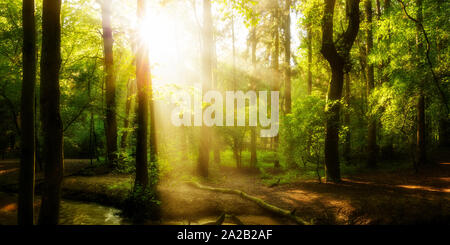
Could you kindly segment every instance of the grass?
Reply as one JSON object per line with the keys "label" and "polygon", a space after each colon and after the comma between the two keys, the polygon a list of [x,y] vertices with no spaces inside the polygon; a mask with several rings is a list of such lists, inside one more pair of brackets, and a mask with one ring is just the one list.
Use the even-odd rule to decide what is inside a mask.
{"label": "grass", "polygon": [[[257,151],[257,157],[258,161],[257,165],[261,173],[260,176],[264,184],[270,185],[274,183],[285,184],[305,180],[317,180],[318,178],[315,164],[308,163],[304,165],[300,163],[297,169],[290,169],[286,168],[283,159],[280,160],[281,169],[274,169],[274,162],[276,158],[276,153],[272,151]],[[385,161],[380,161],[376,169],[367,168],[365,162],[359,162],[355,164],[349,164],[341,163],[341,175],[345,178],[353,175],[378,172],[393,172],[401,170],[412,169],[412,163],[404,159],[400,159]],[[235,159],[231,150],[226,150],[221,152],[221,166],[232,167],[236,167]],[[242,162],[244,166],[249,166],[250,158],[250,152],[246,151],[242,151]],[[322,164],[318,172],[322,179],[325,177],[325,172]]]}

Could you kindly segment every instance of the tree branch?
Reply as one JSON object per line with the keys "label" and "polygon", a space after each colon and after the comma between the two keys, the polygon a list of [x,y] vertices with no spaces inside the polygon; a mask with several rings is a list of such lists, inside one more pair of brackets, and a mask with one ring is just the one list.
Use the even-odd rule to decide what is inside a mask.
{"label": "tree branch", "polygon": [[205,190],[223,193],[230,194],[234,194],[239,196],[244,199],[249,200],[256,203],[256,204],[262,208],[271,212],[282,216],[290,219],[296,222],[297,224],[302,225],[307,225],[311,223],[309,222],[308,222],[301,218],[297,216],[291,211],[280,208],[267,203],[261,199],[254,196],[249,195],[246,193],[239,190],[224,188],[216,188],[212,187],[204,186],[196,182],[191,181],[193,182],[188,182],[188,184],[200,189]]}
{"label": "tree branch", "polygon": [[63,132],[65,132],[71,125],[72,124],[75,122],[85,109],[90,106],[91,101],[90,101],[84,105],[80,110],[69,122],[63,129]]}
{"label": "tree branch", "polygon": [[402,6],[403,11],[407,17],[418,25],[422,32],[426,41],[426,59],[432,74],[433,80],[441,96],[441,98],[445,107],[446,107],[447,113],[450,113],[450,109],[448,105],[446,96],[445,94],[440,87],[439,83],[439,79],[437,75],[435,74],[431,60],[430,55],[430,51],[431,47],[426,30],[424,28],[423,24],[419,21],[411,16],[407,11],[405,3],[401,0],[397,0]]}

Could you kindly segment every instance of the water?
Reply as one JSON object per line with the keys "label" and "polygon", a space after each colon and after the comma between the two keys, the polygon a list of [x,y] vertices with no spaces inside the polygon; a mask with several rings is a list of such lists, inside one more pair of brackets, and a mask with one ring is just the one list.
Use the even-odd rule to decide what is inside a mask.
{"label": "water", "polygon": [[[69,200],[61,200],[60,219],[60,225],[121,225],[128,224],[119,214],[120,210],[115,208],[94,203],[73,201]],[[0,225],[11,225],[16,224],[17,210],[16,202],[17,198],[17,194],[12,194],[0,192]],[[37,207],[39,206],[38,202],[34,205]],[[40,197],[36,198],[40,200]]]}
{"label": "water", "polygon": [[64,200],[61,202],[60,219],[60,224],[63,225],[119,225],[126,224],[123,219],[123,218],[119,216],[119,210],[115,208],[111,207],[104,206],[94,203],[90,203],[80,202],[74,201]]}
{"label": "water", "polygon": [[[128,225],[132,223],[119,215],[120,210],[112,207],[101,205],[96,203],[67,200],[61,200],[60,219],[60,225]],[[0,225],[13,225],[17,224],[17,195],[15,194],[0,192]],[[161,222],[149,222],[146,224],[177,225],[196,225],[205,224],[209,222],[213,222],[219,217],[211,216],[189,221],[187,220],[164,220]],[[242,215],[238,218],[245,224],[269,224],[273,225],[280,224],[279,222],[269,217],[258,215]],[[36,209],[39,207],[40,198],[38,195],[35,205]],[[235,223],[228,220],[227,220],[221,225],[231,225]],[[36,211],[36,220],[38,215]]]}

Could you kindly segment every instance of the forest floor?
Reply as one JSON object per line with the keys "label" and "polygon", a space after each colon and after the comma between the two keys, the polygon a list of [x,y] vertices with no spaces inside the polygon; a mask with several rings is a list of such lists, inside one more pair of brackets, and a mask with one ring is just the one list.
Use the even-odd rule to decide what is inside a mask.
{"label": "forest floor", "polygon": [[[243,191],[278,207],[290,210],[298,216],[315,224],[397,224],[450,223],[450,161],[441,161],[434,165],[420,170],[417,175],[412,169],[389,171],[373,171],[366,173],[356,173],[345,177],[340,184],[320,183],[314,179],[293,181],[289,183],[267,184],[259,173],[223,166],[212,166],[209,179],[199,180],[182,170],[172,171],[161,180],[158,189],[161,201],[162,220],[157,224],[202,224],[213,221],[223,213],[236,216],[243,224],[294,224],[292,221],[267,212],[254,203],[243,199],[239,196],[198,189],[186,182],[195,180],[206,186],[230,188]],[[133,177],[129,174],[105,173],[100,169],[91,168],[88,160],[67,159],[65,163],[65,177],[63,183],[63,199],[97,203],[119,208],[123,200],[131,189]],[[0,164],[0,192],[17,193],[18,160],[2,160]],[[0,196],[0,223],[14,223],[4,221],[6,217],[15,217],[16,208],[15,203],[16,195],[4,194]],[[38,194],[43,177],[41,172],[36,177]],[[237,223],[228,218],[224,223]],[[193,168],[185,166],[189,173]],[[283,172],[274,172],[275,176]],[[39,197],[35,206],[38,207]]]}

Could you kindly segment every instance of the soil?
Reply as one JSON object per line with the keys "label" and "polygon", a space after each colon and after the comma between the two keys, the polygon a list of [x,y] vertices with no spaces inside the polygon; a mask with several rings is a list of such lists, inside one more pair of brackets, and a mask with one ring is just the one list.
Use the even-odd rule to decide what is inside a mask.
{"label": "soil", "polygon": [[[261,199],[270,204],[292,211],[296,215],[317,224],[450,224],[450,162],[443,161],[422,170],[417,174],[412,170],[405,170],[390,172],[375,171],[371,173],[357,174],[344,178],[341,183],[320,183],[316,180],[305,180],[271,186],[263,183],[259,173],[244,171],[235,168],[215,166],[208,179],[198,180],[202,185],[238,189]],[[219,193],[198,189],[186,183],[191,177],[180,172],[165,177],[160,183],[158,189],[161,201],[162,220],[159,224],[203,224],[213,221],[223,213],[236,216],[243,224],[294,224],[290,221],[267,212],[255,204],[236,195]],[[119,207],[132,185],[132,176],[127,174],[107,173],[96,173],[92,176],[86,176],[86,169],[91,168],[88,160],[67,159],[65,163],[65,177],[63,183],[63,199],[98,203],[103,205]],[[0,161],[0,192],[17,192],[18,164],[17,160]],[[10,217],[12,212],[16,210],[15,199],[10,195],[2,195],[0,199],[0,223],[11,223],[5,221],[5,217]],[[228,217],[223,224],[237,223]],[[42,173],[37,173],[37,183],[42,180]],[[37,188],[39,194],[39,184]]]}

